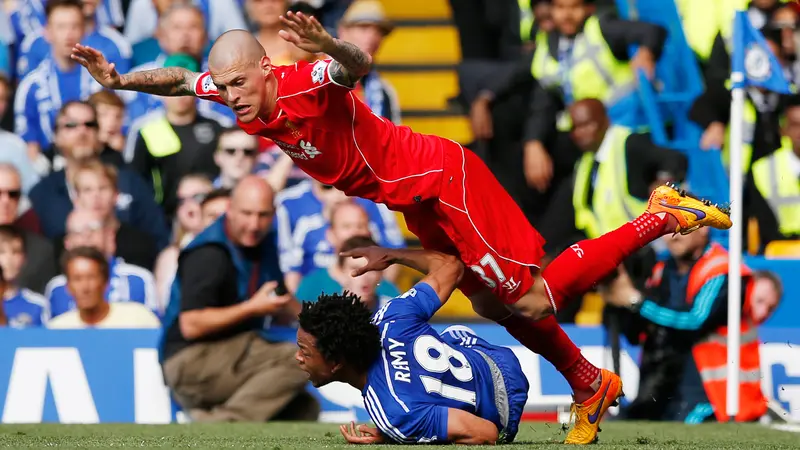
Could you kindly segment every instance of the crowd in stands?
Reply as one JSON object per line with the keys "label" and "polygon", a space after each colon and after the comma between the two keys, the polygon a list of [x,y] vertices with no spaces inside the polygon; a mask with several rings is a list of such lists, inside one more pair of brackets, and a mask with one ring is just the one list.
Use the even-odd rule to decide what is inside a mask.
{"label": "crowd in stands", "polygon": [[[291,9],[315,16],[339,36],[374,54],[394,26],[373,1],[343,1],[235,0],[32,0],[6,3],[2,12],[6,58],[0,58],[0,115],[14,123],[0,134],[0,204],[2,225],[25,239],[25,261],[20,270],[5,268],[25,295],[44,295],[45,317],[54,317],[75,307],[58,261],[63,252],[81,246],[95,247],[110,258],[108,300],[134,300],[163,315],[181,249],[209,223],[202,206],[207,199],[222,199],[247,174],[261,175],[277,194],[275,227],[286,286],[302,300],[312,300],[321,290],[351,285],[336,252],[360,236],[392,248],[405,245],[394,215],[383,206],[360,199],[348,199],[338,190],[307,178],[276,145],[238,130],[227,107],[189,97],[160,97],[125,91],[104,91],[69,55],[78,41],[101,50],[120,72],[165,67],[204,71],[211,41],[227,29],[250,28],[277,65],[316,60],[325,55],[305,54],[278,37],[280,15]],[[585,0],[515,2],[451,0],[453,17],[460,32],[463,60],[459,68],[461,94],[455,100],[468,110],[476,142],[471,143],[548,241],[547,251],[554,254],[584,236],[595,237],[638,214],[654,185],[686,179],[689,161],[682,152],[657,146],[627,101],[635,90],[634,71],[641,68],[652,79],[668,33],[655,24],[618,19],[612,2]],[[800,236],[800,207],[790,201],[797,187],[774,181],[797,178],[800,99],[749,88],[745,112],[746,216],[754,254],[763,252],[769,242]],[[677,2],[687,39],[704,70],[706,89],[687,114],[703,131],[700,148],[722,150],[723,161],[727,161],[730,92],[728,82],[731,29],[697,24],[697,17],[709,11],[695,2]],[[799,78],[797,37],[798,7],[775,0],[756,0],[746,4],[751,21],[760,28],[791,80]],[[363,79],[356,91],[375,113],[400,123],[398,100],[391,86],[374,70]],[[390,270],[377,288],[376,298],[392,297],[399,274]],[[734,0],[713,2],[717,13],[730,15],[738,4]]]}
{"label": "crowd in stands", "polygon": [[[0,61],[0,115],[9,126],[0,132],[0,258],[5,300],[0,323],[15,327],[47,326],[76,328],[89,326],[158,327],[167,310],[182,248],[227,211],[232,190],[248,175],[261,176],[275,193],[275,253],[291,292],[306,300],[315,300],[320,292],[347,289],[360,293],[376,308],[379,300],[397,296],[396,273],[387,273],[385,279],[349,277],[354,263],[337,257],[337,251],[375,243],[395,248],[406,245],[395,217],[385,206],[347,197],[337,189],[309,180],[275,144],[237,129],[232,112],[221,105],[188,97],[159,97],[124,91],[103,90],[69,55],[77,42],[101,50],[120,72],[175,66],[202,73],[212,40],[229,29],[251,29],[271,56],[273,64],[286,65],[325,57],[300,51],[278,37],[279,16],[290,10],[314,16],[333,31],[374,55],[392,27],[379,3],[342,1],[238,0],[27,0],[5,3],[0,10],[0,39],[3,43]],[[388,120],[400,121],[395,93],[376,72],[368,74],[356,92]],[[121,303],[137,304],[155,320],[141,313],[119,312]]]}

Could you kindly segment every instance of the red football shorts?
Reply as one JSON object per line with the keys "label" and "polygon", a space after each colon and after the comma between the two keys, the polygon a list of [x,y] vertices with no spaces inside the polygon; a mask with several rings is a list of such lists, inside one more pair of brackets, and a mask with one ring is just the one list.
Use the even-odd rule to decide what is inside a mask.
{"label": "red football shorts", "polygon": [[438,200],[425,201],[417,208],[404,212],[408,228],[418,237],[424,248],[458,256],[468,268],[459,286],[463,293],[468,296],[488,287],[504,304],[513,304],[532,287],[534,281],[532,270],[537,270],[544,253],[542,247],[545,241],[532,226],[517,205],[481,160],[472,152],[460,146],[446,145],[442,183]]}

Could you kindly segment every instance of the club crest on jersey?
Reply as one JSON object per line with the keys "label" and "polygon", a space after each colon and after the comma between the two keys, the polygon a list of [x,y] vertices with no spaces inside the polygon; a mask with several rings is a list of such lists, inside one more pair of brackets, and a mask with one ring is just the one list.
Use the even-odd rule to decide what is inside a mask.
{"label": "club crest on jersey", "polygon": [[325,74],[325,70],[329,62],[323,61],[319,61],[315,64],[311,74],[313,84],[314,83],[319,83],[319,84],[323,83]]}
{"label": "club crest on jersey", "polygon": [[300,138],[302,133],[300,132],[299,128],[295,124],[288,120],[285,121],[285,127],[289,129],[292,136],[292,137],[296,138]]}

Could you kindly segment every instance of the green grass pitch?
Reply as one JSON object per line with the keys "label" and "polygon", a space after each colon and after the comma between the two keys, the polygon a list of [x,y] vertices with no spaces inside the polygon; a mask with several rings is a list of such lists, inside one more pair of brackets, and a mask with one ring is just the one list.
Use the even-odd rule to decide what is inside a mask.
{"label": "green grass pitch", "polygon": [[[118,424],[100,425],[0,425],[0,448],[26,449],[37,448],[146,448],[180,448],[203,449],[245,448],[275,450],[360,448],[345,444],[336,426],[327,424],[270,423],[266,424],[225,424],[147,425]],[[690,426],[681,424],[638,422],[610,422],[603,425],[599,443],[593,449],[746,449],[800,449],[800,434],[776,430],[756,424],[709,424]],[[560,443],[564,435],[559,424],[523,423],[516,443],[505,446],[510,449],[533,449],[566,448]],[[397,446],[360,446],[380,449],[401,448]]]}

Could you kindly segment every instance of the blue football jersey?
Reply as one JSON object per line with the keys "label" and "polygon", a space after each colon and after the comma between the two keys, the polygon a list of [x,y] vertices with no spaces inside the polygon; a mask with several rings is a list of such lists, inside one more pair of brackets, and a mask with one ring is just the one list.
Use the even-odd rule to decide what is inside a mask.
{"label": "blue football jersey", "polygon": [[460,409],[493,422],[502,430],[502,421],[495,402],[493,375],[489,364],[478,348],[491,349],[495,347],[476,337],[465,338],[462,345],[455,345],[455,341],[443,338],[427,323],[442,304],[429,284],[419,283],[414,288],[387,303],[374,314],[373,321],[379,328],[383,350],[380,357],[368,372],[367,383],[362,393],[367,411],[375,424],[385,436],[399,443],[416,443],[443,442],[447,440],[448,408]]}
{"label": "blue football jersey", "polygon": [[[281,266],[282,272],[298,272],[305,275],[319,268],[328,268],[336,259],[334,250],[325,237],[328,224],[322,214],[324,204],[313,194],[311,181],[306,180],[286,189],[279,194],[276,202],[278,206],[276,212]],[[379,204],[360,198],[354,198],[355,202],[365,210],[369,218],[369,226],[373,239],[381,246],[389,248],[405,248],[405,242],[394,215],[385,205]]]}
{"label": "blue football jersey", "polygon": [[[131,301],[143,304],[160,317],[164,315],[164,307],[160,303],[156,294],[154,276],[147,270],[137,266],[125,263],[121,258],[111,260],[110,278],[105,295],[106,300],[110,302],[118,302]],[[52,279],[47,285],[45,295],[49,302],[51,316],[55,317],[66,312],[76,309],[75,300],[66,288],[66,278],[63,274]]]}
{"label": "blue football jersey", "polygon": [[[117,30],[109,27],[99,27],[83,38],[82,43],[102,52],[110,63],[114,63],[118,73],[126,73],[130,71],[130,64],[132,56],[132,47]],[[32,34],[25,37],[20,46],[20,53],[17,63],[17,73],[19,77],[23,77],[33,70],[46,59],[51,51],[51,47],[42,34]]]}
{"label": "blue football jersey", "polygon": [[13,328],[22,328],[45,325],[50,318],[49,307],[45,297],[27,289],[20,289],[13,297],[5,299],[3,305],[3,309],[9,326]]}

